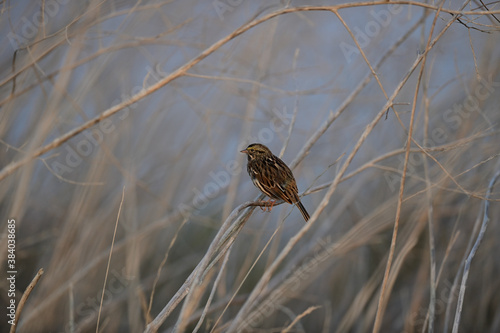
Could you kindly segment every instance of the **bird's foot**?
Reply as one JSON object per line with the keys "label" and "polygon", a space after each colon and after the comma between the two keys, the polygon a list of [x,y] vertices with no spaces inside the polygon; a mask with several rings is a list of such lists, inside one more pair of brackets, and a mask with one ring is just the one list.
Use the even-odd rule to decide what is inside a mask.
{"label": "bird's foot", "polygon": [[273,207],[276,202],[275,200],[271,199],[270,199],[266,201],[261,201],[262,204],[264,204],[264,206],[260,206],[261,210],[271,212],[271,211]]}

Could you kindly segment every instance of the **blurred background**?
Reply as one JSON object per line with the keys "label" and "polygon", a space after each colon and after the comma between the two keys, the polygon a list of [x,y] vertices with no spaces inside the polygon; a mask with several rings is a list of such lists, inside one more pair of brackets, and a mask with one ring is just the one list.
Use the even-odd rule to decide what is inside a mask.
{"label": "blurred background", "polygon": [[[405,5],[352,6],[339,11],[380,80],[379,85],[345,26],[333,12],[326,10],[280,12],[305,5],[332,5],[325,1],[135,1],[1,1],[0,98],[0,171],[78,127],[80,132],[2,176],[0,183],[1,262],[7,267],[7,219],[16,220],[16,304],[39,269],[45,269],[20,315],[17,332],[95,332],[99,312],[101,332],[142,332],[166,305],[205,254],[218,229],[235,208],[259,195],[246,172],[246,156],[238,152],[252,142],[262,142],[278,155],[286,144],[282,159],[290,165],[304,148],[307,155],[294,169],[300,193],[308,191],[302,202],[312,216],[346,161],[348,167],[318,218],[285,258],[251,310],[248,331],[267,332],[355,332],[370,332],[373,328],[395,220],[412,107],[416,103],[413,133],[397,240],[381,325],[381,332],[451,332],[465,260],[479,231],[489,182],[499,168],[500,74],[500,15],[479,14],[456,17],[444,11],[438,14],[432,35],[436,40],[426,59],[422,79],[418,81],[420,66],[406,78],[425,49],[437,10]],[[259,280],[291,238],[305,225],[298,209],[284,203],[268,213],[256,208],[236,239],[226,265],[213,267],[220,277],[205,316],[201,317],[216,275],[208,275],[198,309],[187,321],[190,332],[202,318],[199,332],[223,332],[229,327]],[[488,229],[470,267],[460,324],[461,332],[500,332],[500,262],[499,187],[491,193]],[[278,13],[209,52],[207,57],[156,90],[150,89],[239,27],[274,12]],[[82,127],[86,122],[141,92],[140,98],[94,125]],[[488,11],[478,2],[446,3],[444,10]],[[159,331],[171,332],[181,312],[182,302],[168,317]],[[9,303],[7,279],[0,279],[2,309]],[[358,151],[353,150],[365,131],[368,136]],[[11,329],[3,314],[0,331]],[[396,91],[393,108],[384,105]],[[499,10],[498,2],[488,3],[488,10]],[[113,246],[105,288],[104,281],[112,244]],[[373,128],[366,132],[366,126],[380,117]]]}

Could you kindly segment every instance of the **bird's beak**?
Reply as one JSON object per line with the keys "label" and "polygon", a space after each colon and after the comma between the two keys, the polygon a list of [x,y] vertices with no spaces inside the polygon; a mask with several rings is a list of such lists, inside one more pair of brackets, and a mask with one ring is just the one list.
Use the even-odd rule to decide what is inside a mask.
{"label": "bird's beak", "polygon": [[245,148],[244,150],[239,151],[242,153],[248,154],[248,152]]}

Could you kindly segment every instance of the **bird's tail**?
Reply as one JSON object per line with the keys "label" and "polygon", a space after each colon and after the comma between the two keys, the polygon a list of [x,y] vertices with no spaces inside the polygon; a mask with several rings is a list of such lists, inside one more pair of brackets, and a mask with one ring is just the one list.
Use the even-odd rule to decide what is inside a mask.
{"label": "bird's tail", "polygon": [[308,212],[307,212],[305,208],[300,201],[297,201],[296,204],[306,222],[308,221],[310,217]]}

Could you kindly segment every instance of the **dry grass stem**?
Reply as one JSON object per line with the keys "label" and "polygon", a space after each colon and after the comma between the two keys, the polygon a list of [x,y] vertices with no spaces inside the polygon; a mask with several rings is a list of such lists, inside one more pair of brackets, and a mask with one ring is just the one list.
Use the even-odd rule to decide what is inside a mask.
{"label": "dry grass stem", "polygon": [[[38,1],[19,0],[0,4],[0,19],[4,40],[0,81],[0,212],[6,217],[0,240],[0,260],[15,273],[4,282],[7,319],[0,323],[0,332],[247,332],[395,332],[500,331],[499,262],[493,254],[500,250],[498,222],[500,193],[493,184],[499,175],[500,103],[500,6],[495,2],[360,1],[339,3],[220,1]],[[239,152],[254,141],[266,145],[293,169],[301,201],[311,216],[307,224],[295,205],[268,201],[253,184],[246,171],[247,156]]]}

